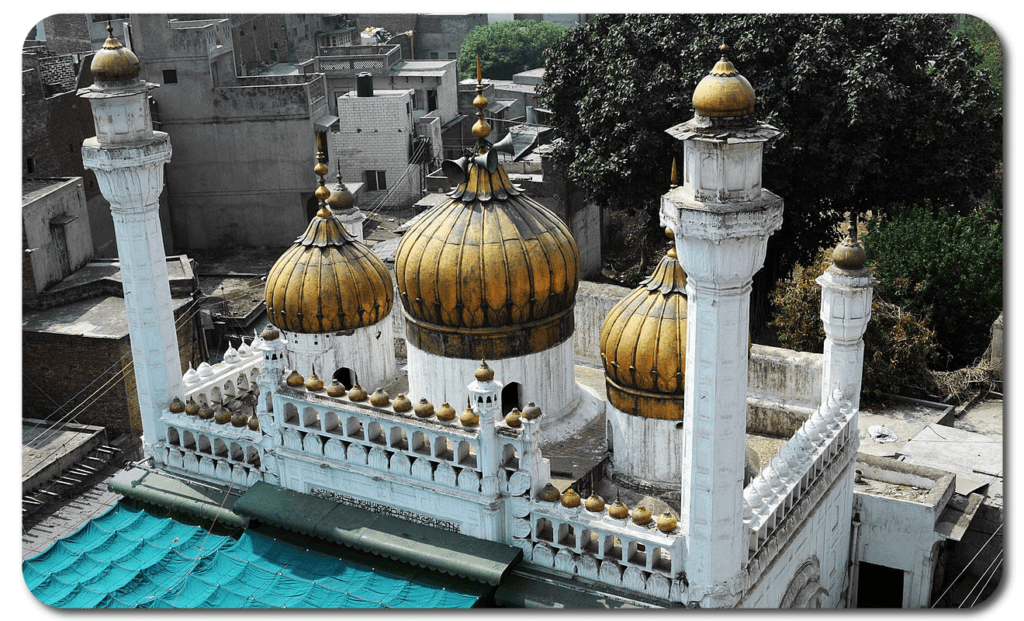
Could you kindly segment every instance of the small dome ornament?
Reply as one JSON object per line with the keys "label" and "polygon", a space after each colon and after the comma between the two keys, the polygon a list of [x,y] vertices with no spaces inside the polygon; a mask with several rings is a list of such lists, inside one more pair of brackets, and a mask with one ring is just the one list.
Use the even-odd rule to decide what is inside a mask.
{"label": "small dome ornament", "polygon": [[406,413],[413,409],[413,405],[406,395],[400,394],[392,401],[392,408],[397,413]]}
{"label": "small dome ornament", "polygon": [[280,334],[279,330],[272,324],[268,323],[264,328],[259,337],[264,341],[268,342],[273,341],[279,338]]}
{"label": "small dome ornament", "polygon": [[175,396],[169,406],[170,412],[175,413],[183,413],[185,410],[185,405],[178,396]]}
{"label": "small dome ornament", "polygon": [[232,418],[232,413],[225,406],[221,405],[221,406],[217,411],[214,417],[214,422],[218,424],[226,424],[230,422]]}
{"label": "small dome ornament", "polygon": [[364,401],[368,398],[368,394],[361,386],[357,381],[347,393],[348,399],[354,402],[360,402]]}
{"label": "small dome ornament", "polygon": [[388,393],[381,388],[379,386],[369,397],[371,405],[378,407],[383,407],[390,404],[390,397]]}
{"label": "small dome ornament", "polygon": [[522,425],[520,412],[514,407],[506,416],[504,420],[506,425],[512,428],[518,428]]}
{"label": "small dome ornament", "polygon": [[656,523],[658,530],[665,533],[669,533],[676,529],[678,522],[677,518],[669,511],[666,511],[657,517]]}
{"label": "small dome ornament", "polygon": [[255,431],[259,431],[259,423],[258,418],[255,414],[248,419],[247,426],[250,430]]}
{"label": "small dome ornament", "polygon": [[570,508],[577,508],[581,505],[581,500],[577,492],[573,488],[568,488],[561,496],[560,502],[563,507]]}
{"label": "small dome ornament", "polygon": [[249,419],[248,415],[243,412],[239,411],[232,414],[230,421],[232,426],[240,428],[247,426]]}
{"label": "small dome ornament", "polygon": [[200,405],[191,396],[186,403],[184,412],[190,416],[197,416],[200,410]]}
{"label": "small dome ornament", "polygon": [[591,494],[584,503],[585,510],[595,513],[601,513],[605,508],[605,502],[603,498],[596,494]]}
{"label": "small dome ornament", "polygon": [[344,396],[346,392],[344,385],[336,378],[331,381],[331,383],[327,386],[326,391],[327,395],[335,398]]}
{"label": "small dome ornament", "polygon": [[631,516],[633,523],[642,526],[649,524],[652,519],[652,515],[649,509],[643,505],[637,505],[631,513]]}
{"label": "small dome ornament", "polygon": [[302,375],[297,372],[297,370],[293,370],[286,379],[286,384],[290,387],[296,388],[304,386],[305,380]]}
{"label": "small dome ornament", "polygon": [[434,406],[425,398],[421,398],[414,407],[413,410],[416,417],[421,418],[428,418],[434,414]]}
{"label": "small dome ornament", "polygon": [[609,516],[615,519],[624,519],[629,517],[629,510],[626,504],[617,498],[609,508],[608,511]]}
{"label": "small dome ornament", "polygon": [[474,427],[478,425],[480,420],[479,415],[475,413],[467,402],[467,406],[459,418],[461,424],[466,427]]}
{"label": "small dome ornament", "polygon": [[555,486],[549,482],[539,493],[537,497],[539,500],[547,502],[558,502],[561,498],[561,494]]}
{"label": "small dome ornament", "polygon": [[203,420],[209,420],[214,418],[215,413],[211,405],[207,402],[203,402],[198,412],[197,413],[199,418]]}
{"label": "small dome ornament", "polygon": [[743,117],[748,117],[754,113],[756,98],[753,87],[738,71],[726,55],[730,48],[724,42],[720,47],[721,57],[709,74],[702,79],[694,91],[692,101],[696,115],[717,119]]}
{"label": "small dome ornament", "polygon": [[324,388],[324,383],[316,374],[314,368],[311,375],[305,382],[305,386],[308,391],[313,392],[321,392]]}
{"label": "small dome ornament", "polygon": [[488,382],[493,381],[495,373],[487,364],[485,360],[481,360],[481,363],[474,373],[475,379],[480,382]]}
{"label": "small dome ornament", "polygon": [[526,407],[522,410],[521,418],[528,420],[533,420],[539,417],[542,413],[541,408],[531,401],[527,403]]}
{"label": "small dome ornament", "polygon": [[447,422],[455,419],[456,415],[455,409],[447,402],[444,401],[436,413],[436,418],[441,421]]}
{"label": "small dome ornament", "polygon": [[857,213],[851,210],[849,228],[847,236],[837,245],[832,254],[832,263],[837,267],[846,270],[853,271],[862,269],[866,262],[866,253],[863,247],[858,240],[857,219]]}

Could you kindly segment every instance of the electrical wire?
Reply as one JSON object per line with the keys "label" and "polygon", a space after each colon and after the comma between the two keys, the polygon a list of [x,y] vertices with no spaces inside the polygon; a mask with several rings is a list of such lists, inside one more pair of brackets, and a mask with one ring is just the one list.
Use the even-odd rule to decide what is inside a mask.
{"label": "electrical wire", "polygon": [[995,536],[1002,528],[1003,524],[999,524],[988,539],[982,545],[971,559],[951,582],[938,598],[937,597],[931,606],[933,609],[946,596],[956,583],[960,579],[981,553],[985,549]]}

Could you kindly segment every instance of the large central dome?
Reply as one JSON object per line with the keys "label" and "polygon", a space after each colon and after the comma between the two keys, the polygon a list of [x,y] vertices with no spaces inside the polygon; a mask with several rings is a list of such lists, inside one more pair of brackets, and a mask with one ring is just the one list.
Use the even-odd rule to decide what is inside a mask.
{"label": "large central dome", "polygon": [[[465,180],[449,194],[450,198],[428,211],[407,231],[396,253],[395,274],[402,303],[415,332],[417,327],[449,334],[456,329],[472,341],[472,332],[476,332],[475,346],[458,345],[461,354],[448,347],[434,353],[480,358],[500,358],[519,350],[538,351],[567,338],[572,329],[572,310],[578,285],[580,259],[578,248],[568,229],[558,216],[516,190],[502,167],[483,158],[469,164]],[[514,338],[518,344],[500,341]],[[520,334],[510,335],[514,328]]]}

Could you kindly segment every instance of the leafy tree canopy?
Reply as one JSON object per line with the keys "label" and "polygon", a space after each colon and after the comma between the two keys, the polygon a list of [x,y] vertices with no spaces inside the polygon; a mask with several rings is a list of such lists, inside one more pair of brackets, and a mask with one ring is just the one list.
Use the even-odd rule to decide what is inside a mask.
{"label": "leafy tree canopy", "polygon": [[458,65],[459,73],[465,78],[476,78],[476,59],[479,54],[483,76],[491,79],[510,80],[514,74],[527,70],[541,68],[544,64],[544,52],[567,32],[566,26],[550,22],[527,20],[513,20],[493,23],[475,28],[467,35],[460,49]]}
{"label": "leafy tree canopy", "polygon": [[730,44],[729,58],[757,91],[756,116],[784,132],[765,149],[764,185],[785,199],[784,228],[772,236],[760,286],[762,290],[799,262],[807,263],[818,249],[838,242],[838,224],[845,210],[880,211],[894,203],[913,204],[929,199],[965,212],[998,183],[995,173],[1001,158],[1002,106],[968,39],[952,35],[953,16],[933,15],[642,15],[601,15],[570,31],[549,50],[541,92],[543,105],[553,112],[552,124],[563,141],[556,155],[572,177],[599,205],[653,209],[668,187],[672,158],[682,156],[681,145],[664,131],[692,117],[692,92],[718,59],[721,42]]}

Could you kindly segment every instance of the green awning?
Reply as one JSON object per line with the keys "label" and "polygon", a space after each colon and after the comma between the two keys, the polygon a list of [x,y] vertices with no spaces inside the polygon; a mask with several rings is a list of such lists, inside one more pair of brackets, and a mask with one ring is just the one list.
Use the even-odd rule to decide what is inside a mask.
{"label": "green awning", "polygon": [[228,493],[226,488],[195,482],[189,482],[138,467],[118,472],[109,482],[108,486],[111,490],[129,498],[151,504],[165,507],[213,521],[224,525],[244,528],[248,523],[248,518],[234,512],[233,508],[238,496]]}
{"label": "green awning", "polygon": [[571,609],[585,608],[604,609],[620,608],[631,609],[655,608],[658,606],[636,600],[591,590],[578,583],[568,583],[532,574],[528,571],[517,571],[510,574],[496,590],[494,596],[494,603],[500,607],[517,608]]}
{"label": "green awning", "polygon": [[382,515],[258,481],[233,504],[233,511],[241,516],[328,540],[366,552],[422,567],[492,585],[498,585],[507,573],[522,557],[522,549],[403,520],[392,516]]}

